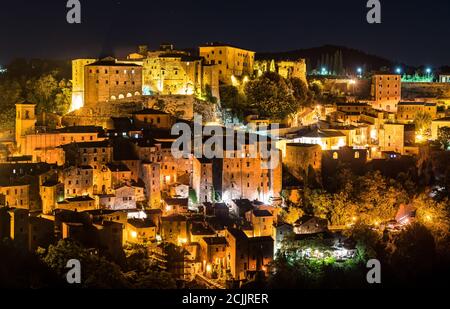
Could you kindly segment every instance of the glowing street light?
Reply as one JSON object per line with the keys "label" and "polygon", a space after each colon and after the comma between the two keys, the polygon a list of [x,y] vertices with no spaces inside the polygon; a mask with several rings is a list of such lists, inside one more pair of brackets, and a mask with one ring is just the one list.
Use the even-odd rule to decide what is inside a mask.
{"label": "glowing street light", "polygon": [[396,72],[397,74],[401,74],[402,70],[399,66],[397,69],[396,67]]}
{"label": "glowing street light", "polygon": [[427,74],[431,74],[432,71],[431,68],[427,68],[426,71]]}

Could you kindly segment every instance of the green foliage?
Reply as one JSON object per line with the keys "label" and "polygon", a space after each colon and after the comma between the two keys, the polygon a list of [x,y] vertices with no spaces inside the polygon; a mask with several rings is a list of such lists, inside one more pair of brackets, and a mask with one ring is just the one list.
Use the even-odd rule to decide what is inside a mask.
{"label": "green foliage", "polygon": [[294,223],[300,218],[304,215],[304,213],[302,209],[299,207],[292,206],[284,208],[283,209],[280,214],[282,221],[292,225]]}
{"label": "green foliage", "polygon": [[445,150],[449,149],[450,145],[450,127],[443,127],[438,129],[438,140],[444,150]]}
{"label": "green foliage", "polygon": [[22,95],[22,89],[20,83],[15,80],[4,79],[0,79],[0,109],[3,111],[0,114],[0,130],[11,130],[14,128],[15,112],[15,104],[23,100]]}
{"label": "green foliage", "polygon": [[417,112],[414,118],[415,129],[417,133],[418,132],[422,134],[429,134],[431,129],[432,117],[429,112]]}
{"label": "green foliage", "polygon": [[[71,101],[71,83],[64,76],[68,75],[66,71],[67,67],[65,64],[51,63],[39,60],[29,61],[19,59],[12,62],[8,67],[8,71],[0,77],[0,108],[2,112],[0,116],[0,130],[11,130],[14,128],[15,110],[15,104],[25,100],[37,104],[37,112],[40,113],[44,112],[62,115],[68,112]],[[62,64],[62,68],[57,66]]]}
{"label": "green foliage", "polygon": [[300,106],[299,102],[294,99],[290,83],[279,75],[272,72],[266,72],[259,78],[248,82],[245,86],[245,92],[249,105],[258,109],[261,116],[268,117],[274,119],[282,119],[296,112]]}
{"label": "green foliage", "polygon": [[192,204],[197,204],[198,200],[197,195],[194,189],[190,188],[189,191],[189,200],[190,200]]}
{"label": "green foliage", "polygon": [[81,273],[82,277],[81,282],[81,286],[87,288],[123,288],[128,287],[128,283],[119,266],[83,248],[79,244],[67,239],[65,240],[61,240],[55,245],[50,245],[46,255],[43,260],[47,265],[57,273],[60,278],[64,278],[68,270],[65,265],[69,259],[77,259],[80,261],[82,270]]}

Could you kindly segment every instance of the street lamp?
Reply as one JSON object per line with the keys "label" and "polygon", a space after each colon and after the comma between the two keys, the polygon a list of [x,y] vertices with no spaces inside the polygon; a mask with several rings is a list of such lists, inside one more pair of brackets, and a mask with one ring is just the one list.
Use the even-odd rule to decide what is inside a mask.
{"label": "street lamp", "polygon": [[401,70],[402,72],[401,68],[397,67],[399,68],[396,68],[396,72],[397,74],[401,74]]}
{"label": "street lamp", "polygon": [[362,77],[362,75],[363,69],[360,67],[357,68],[357,73],[358,77]]}

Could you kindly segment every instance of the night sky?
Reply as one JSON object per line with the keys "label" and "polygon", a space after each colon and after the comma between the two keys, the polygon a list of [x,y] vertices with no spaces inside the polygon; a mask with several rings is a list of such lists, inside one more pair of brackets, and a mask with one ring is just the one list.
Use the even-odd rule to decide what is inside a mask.
{"label": "night sky", "polygon": [[157,48],[161,42],[171,42],[180,48],[195,47],[205,42],[218,41],[229,43],[258,51],[282,51],[320,46],[326,44],[341,45],[358,49],[393,60],[413,65],[430,65],[435,66],[450,64],[450,0],[382,0],[382,25],[369,25],[366,21],[366,0],[319,0],[311,1],[297,0],[293,1],[279,0],[268,1],[244,0],[145,0],[82,0],[82,25],[69,25],[66,21],[66,0],[2,0],[0,4],[0,64],[4,64],[16,57],[31,57],[68,59],[78,57],[97,57],[103,52],[114,48],[115,56],[123,56],[136,49],[137,44],[148,44],[150,48]]}

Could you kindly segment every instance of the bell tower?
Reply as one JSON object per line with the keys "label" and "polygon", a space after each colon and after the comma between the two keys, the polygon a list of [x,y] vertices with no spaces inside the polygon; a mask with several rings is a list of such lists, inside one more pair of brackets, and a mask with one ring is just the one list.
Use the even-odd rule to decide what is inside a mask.
{"label": "bell tower", "polygon": [[15,134],[15,139],[17,147],[20,151],[20,154],[24,152],[25,135],[34,131],[35,127],[36,119],[35,108],[35,104],[27,102],[22,103],[18,103],[14,106],[16,106]]}

